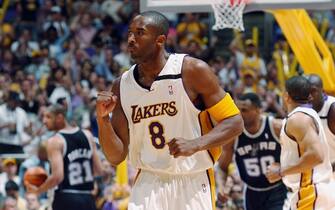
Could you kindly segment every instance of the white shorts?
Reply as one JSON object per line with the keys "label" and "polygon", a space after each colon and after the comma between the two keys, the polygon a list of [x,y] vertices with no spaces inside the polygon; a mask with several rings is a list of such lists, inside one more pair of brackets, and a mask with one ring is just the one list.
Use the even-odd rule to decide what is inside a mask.
{"label": "white shorts", "polygon": [[133,187],[128,207],[128,210],[209,210],[214,209],[215,204],[214,199],[215,194],[213,190],[215,189],[214,182],[214,174],[212,168],[206,171],[197,173],[184,175],[171,175],[141,170],[138,176]]}
{"label": "white shorts", "polygon": [[320,183],[313,185],[311,185],[297,192],[292,193],[292,194],[290,198],[291,206],[291,210],[335,210],[335,182],[332,182],[328,183]]}

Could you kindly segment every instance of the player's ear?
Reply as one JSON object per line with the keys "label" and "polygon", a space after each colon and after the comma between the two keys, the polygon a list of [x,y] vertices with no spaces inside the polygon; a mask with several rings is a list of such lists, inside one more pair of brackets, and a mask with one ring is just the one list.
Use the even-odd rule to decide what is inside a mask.
{"label": "player's ear", "polygon": [[63,121],[64,118],[65,120],[65,116],[62,114],[58,113],[55,117],[57,119],[55,120],[59,122]]}
{"label": "player's ear", "polygon": [[156,40],[157,44],[162,47],[164,47],[167,37],[164,35],[159,35]]}
{"label": "player's ear", "polygon": [[284,101],[286,101],[290,100],[290,99],[289,95],[287,91],[284,91],[283,96],[282,96]]}

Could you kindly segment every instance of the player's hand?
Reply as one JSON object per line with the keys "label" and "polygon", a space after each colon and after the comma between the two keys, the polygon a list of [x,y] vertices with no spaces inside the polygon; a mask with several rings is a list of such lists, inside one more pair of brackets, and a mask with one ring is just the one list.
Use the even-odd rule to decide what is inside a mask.
{"label": "player's hand", "polygon": [[278,181],[282,178],[280,172],[281,170],[280,163],[273,163],[267,167],[267,171],[265,175],[266,175],[267,178],[270,183],[273,183]]}
{"label": "player's hand", "polygon": [[224,204],[225,203],[228,201],[229,201],[230,197],[228,194],[219,192],[217,195],[217,199],[222,203]]}
{"label": "player's hand", "polygon": [[109,91],[102,91],[98,93],[98,95],[96,103],[96,111],[97,117],[101,117],[101,118],[105,117],[114,110],[115,107],[117,102],[117,96],[113,95],[113,93]]}
{"label": "player's hand", "polygon": [[170,155],[174,156],[176,158],[180,156],[190,156],[196,152],[198,151],[198,145],[196,141],[187,140],[182,138],[173,138],[168,144]]}
{"label": "player's hand", "polygon": [[24,184],[26,186],[27,192],[37,194],[39,194],[38,189],[38,187],[29,183],[30,182],[25,181]]}

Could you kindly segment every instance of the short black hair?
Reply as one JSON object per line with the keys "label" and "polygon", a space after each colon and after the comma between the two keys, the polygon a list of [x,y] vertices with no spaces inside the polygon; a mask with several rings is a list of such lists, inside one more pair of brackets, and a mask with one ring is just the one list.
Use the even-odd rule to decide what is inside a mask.
{"label": "short black hair", "polygon": [[251,93],[246,93],[240,96],[239,97],[238,99],[242,101],[245,101],[250,100],[251,104],[256,107],[259,108],[263,107],[262,106],[261,101],[258,95],[254,93],[249,92]]}
{"label": "short black hair", "polygon": [[157,30],[158,35],[163,35],[167,36],[169,31],[169,20],[162,14],[156,11],[146,11],[139,14],[141,16],[150,18],[155,27],[159,30]]}
{"label": "short black hair", "polygon": [[314,86],[315,86],[322,89],[323,88],[323,84],[322,80],[319,75],[315,74],[311,74],[307,75],[307,78],[311,85]]}
{"label": "short black hair", "polygon": [[19,189],[19,188],[18,184],[11,180],[9,180],[5,185],[5,191],[9,191],[11,190],[18,191]]}
{"label": "short black hair", "polygon": [[299,103],[308,103],[309,101],[311,90],[311,84],[308,80],[308,79],[303,76],[293,76],[286,81],[285,86],[286,90],[291,98],[296,102]]}
{"label": "short black hair", "polygon": [[47,111],[55,115],[62,114],[64,116],[66,116],[67,111],[66,107],[60,104],[56,103],[56,104],[49,105],[47,108]]}

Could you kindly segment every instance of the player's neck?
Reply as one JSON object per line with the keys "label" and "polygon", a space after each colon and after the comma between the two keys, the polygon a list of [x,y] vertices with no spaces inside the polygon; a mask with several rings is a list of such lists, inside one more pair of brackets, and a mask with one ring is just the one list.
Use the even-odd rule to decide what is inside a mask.
{"label": "player's neck", "polygon": [[60,131],[70,131],[74,129],[75,128],[77,128],[72,126],[67,122],[66,122],[62,125],[64,126],[62,126],[57,130]]}
{"label": "player's neck", "polygon": [[154,80],[159,74],[165,65],[169,56],[169,55],[165,50],[161,50],[160,52],[156,54],[142,62],[138,63],[138,66],[140,77],[151,78]]}
{"label": "player's neck", "polygon": [[256,134],[259,130],[261,127],[263,118],[260,115],[257,120],[253,123],[252,123],[249,125],[245,125],[245,129],[249,132],[248,133],[252,134]]}
{"label": "player's neck", "polygon": [[287,109],[288,113],[290,113],[295,109],[298,107],[303,107],[312,108],[312,105],[311,104],[303,103],[293,103],[295,102],[292,103],[287,105]]}
{"label": "player's neck", "polygon": [[314,108],[316,112],[319,112],[322,108],[325,102],[325,100],[323,99],[319,101],[320,102],[316,104],[312,107]]}

